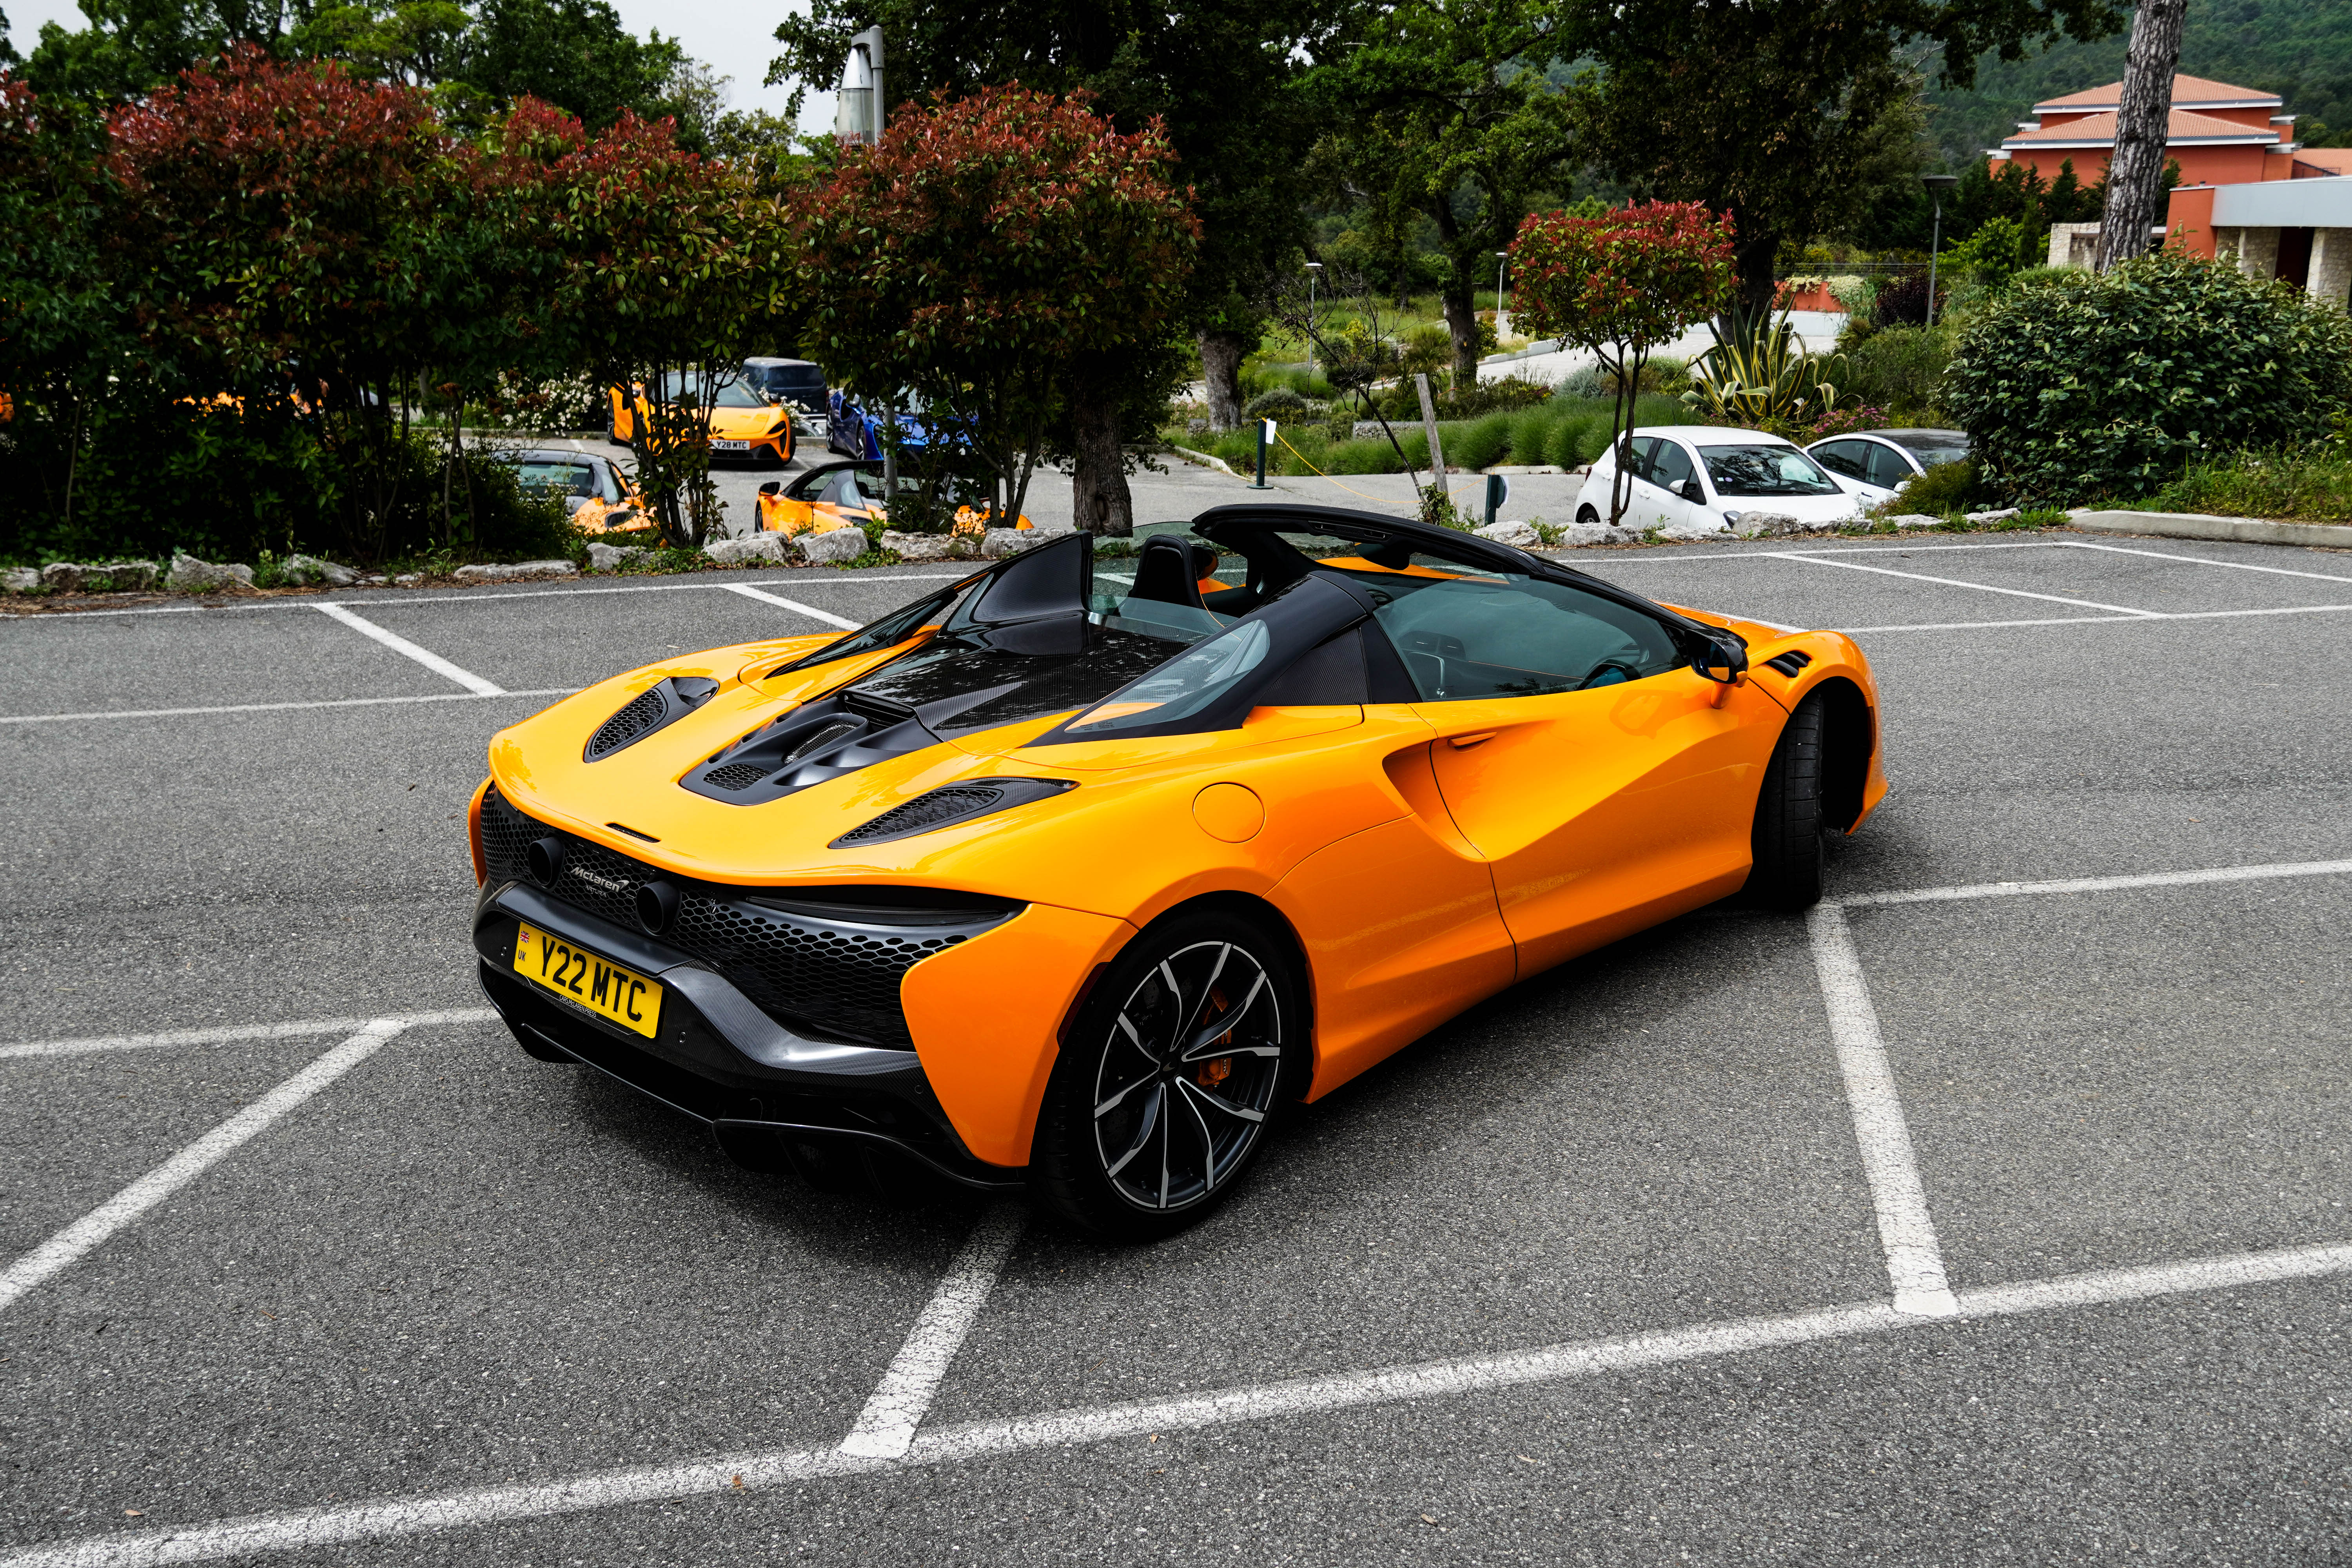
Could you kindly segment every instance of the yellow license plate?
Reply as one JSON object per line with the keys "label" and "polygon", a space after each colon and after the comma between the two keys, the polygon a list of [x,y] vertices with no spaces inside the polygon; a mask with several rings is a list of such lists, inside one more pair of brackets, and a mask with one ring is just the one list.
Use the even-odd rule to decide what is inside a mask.
{"label": "yellow license plate", "polygon": [[660,984],[600,956],[581,950],[525,922],[519,928],[512,967],[520,975],[650,1039],[656,1037],[664,988]]}

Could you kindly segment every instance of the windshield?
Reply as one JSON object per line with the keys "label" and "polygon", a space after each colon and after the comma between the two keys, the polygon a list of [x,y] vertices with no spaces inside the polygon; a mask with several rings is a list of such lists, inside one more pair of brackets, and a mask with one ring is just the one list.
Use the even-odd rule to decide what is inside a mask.
{"label": "windshield", "polygon": [[1717,495],[1741,498],[1832,495],[1842,493],[1834,482],[1804,454],[1792,447],[1759,444],[1702,447],[1698,449]]}
{"label": "windshield", "polygon": [[[765,407],[772,400],[743,378],[731,376],[719,387],[713,406],[735,408]],[[674,403],[698,399],[701,391],[701,376],[695,372],[666,373],[661,379],[661,401]]]}
{"label": "windshield", "polygon": [[714,401],[714,406],[728,408],[751,408],[767,406],[771,399],[745,381],[730,381],[720,387]]}
{"label": "windshield", "polygon": [[1946,462],[1966,459],[1969,454],[1969,446],[1965,435],[1939,432],[1931,433],[1885,432],[1882,437],[1906,448],[1926,468]]}

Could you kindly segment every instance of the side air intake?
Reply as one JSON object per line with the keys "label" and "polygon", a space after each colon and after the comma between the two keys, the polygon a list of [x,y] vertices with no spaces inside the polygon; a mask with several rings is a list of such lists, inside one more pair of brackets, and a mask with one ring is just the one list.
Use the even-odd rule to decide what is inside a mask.
{"label": "side air intake", "polygon": [[1014,806],[1049,798],[1076,786],[1074,781],[1024,778],[997,778],[968,781],[937,788],[893,808],[833,841],[827,847],[844,847],[879,843],[917,836]]}
{"label": "side air intake", "polygon": [[1811,657],[1801,650],[1790,649],[1764,662],[1785,676],[1794,679],[1811,661]]}

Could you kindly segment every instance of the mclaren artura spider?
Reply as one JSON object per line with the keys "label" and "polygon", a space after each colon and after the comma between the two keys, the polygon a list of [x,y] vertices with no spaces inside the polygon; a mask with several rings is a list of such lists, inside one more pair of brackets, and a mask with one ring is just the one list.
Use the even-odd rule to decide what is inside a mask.
{"label": "mclaren artura spider", "polygon": [[835,1181],[916,1164],[973,1187],[1025,1185],[1081,1226],[1146,1237],[1193,1220],[1236,1188],[1289,1106],[1327,1094],[1463,1009],[1545,968],[1718,899],[1799,908],[1819,897],[1825,836],[1855,830],[1885,793],[1873,675],[1853,641],[1662,605],[1553,561],[1443,529],[1328,508],[1232,506],[1099,569],[1083,533],[998,563],[852,633],[734,646],[660,662],[588,689],[498,735],[471,815],[480,983],[528,1053],[589,1065],[699,1121],[743,1163]]}

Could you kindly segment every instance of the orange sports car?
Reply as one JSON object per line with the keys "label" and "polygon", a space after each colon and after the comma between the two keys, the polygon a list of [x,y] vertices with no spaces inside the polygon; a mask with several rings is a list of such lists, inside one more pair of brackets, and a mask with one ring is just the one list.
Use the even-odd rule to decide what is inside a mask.
{"label": "orange sports car", "polygon": [[1557,563],[1461,533],[1331,508],[1224,506],[1146,544],[1128,571],[1097,571],[1085,534],[997,563],[850,634],[740,645],[667,660],[588,689],[496,736],[470,816],[480,983],[529,1054],[593,1067],[702,1122],[742,1163],[834,1182],[918,1164],[976,1188],[1024,1184],[1082,1227],[1148,1238],[1192,1221],[1234,1190],[1290,1105],[1327,1094],[1482,997],[1620,937],[1730,895],[1791,909],[1820,896],[1824,835],[1855,830],[1885,795],[1874,677],[1852,640],[1661,605]]}
{"label": "orange sports car", "polygon": [[[759,528],[789,535],[828,531],[869,521],[888,521],[884,464],[877,459],[825,462],[810,467],[789,482],[771,481],[759,487]],[[953,531],[975,534],[982,529],[981,510],[964,504],[956,510]],[[920,481],[911,474],[898,479],[902,495],[919,489]],[[1034,527],[1026,514],[1018,516],[1013,526],[1024,531]]]}
{"label": "orange sports car", "polygon": [[[792,411],[780,394],[772,394],[743,378],[730,378],[717,389],[706,424],[710,458],[780,466],[789,463],[795,451]],[[606,440],[617,446],[633,442],[638,424],[650,418],[643,386],[633,386],[625,395],[620,387],[608,388],[609,409]],[[665,378],[665,395],[671,400],[690,400],[698,395],[694,375],[671,373]]]}

